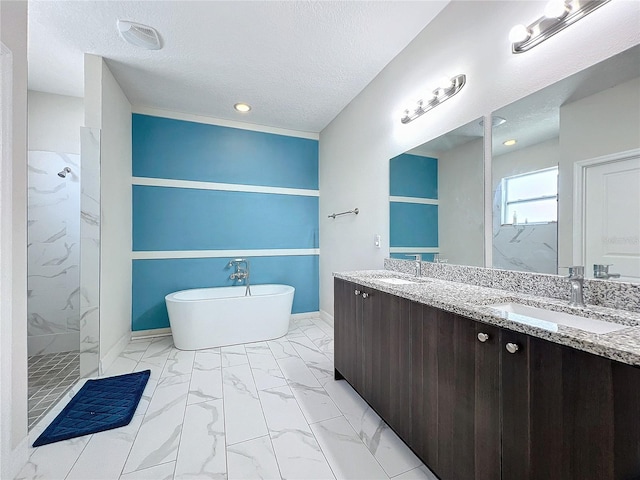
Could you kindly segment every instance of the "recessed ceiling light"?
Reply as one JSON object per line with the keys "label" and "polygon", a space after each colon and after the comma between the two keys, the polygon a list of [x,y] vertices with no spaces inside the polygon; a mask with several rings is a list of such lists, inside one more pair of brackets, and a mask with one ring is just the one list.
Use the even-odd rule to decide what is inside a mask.
{"label": "recessed ceiling light", "polygon": [[251,110],[251,106],[247,104],[243,103],[236,103],[233,108],[239,112],[245,113],[250,111]]}
{"label": "recessed ceiling light", "polygon": [[[492,127],[496,127],[506,123],[507,120],[505,118],[493,115],[491,118],[491,123]],[[479,121],[479,126],[484,126],[484,119],[483,119]]]}
{"label": "recessed ceiling light", "polygon": [[516,144],[518,142],[514,139],[511,139],[504,142],[503,141],[503,145],[508,146],[512,146]]}

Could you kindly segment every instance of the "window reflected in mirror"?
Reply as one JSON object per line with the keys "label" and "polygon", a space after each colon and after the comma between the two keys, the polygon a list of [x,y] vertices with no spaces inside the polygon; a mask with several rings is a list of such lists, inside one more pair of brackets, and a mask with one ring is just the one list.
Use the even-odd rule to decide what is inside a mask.
{"label": "window reflected in mirror", "polygon": [[557,185],[558,167],[551,168],[503,178],[499,187],[501,193],[502,225],[535,224],[545,224],[557,221]]}

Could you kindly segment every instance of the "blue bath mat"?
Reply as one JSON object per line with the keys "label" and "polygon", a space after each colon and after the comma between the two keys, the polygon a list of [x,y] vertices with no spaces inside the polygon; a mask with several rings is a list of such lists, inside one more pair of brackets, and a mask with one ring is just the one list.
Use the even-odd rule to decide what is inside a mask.
{"label": "blue bath mat", "polygon": [[124,426],[129,424],[134,414],[150,375],[150,369],[140,372],[94,380],[88,380],[84,385],[34,443],[34,447]]}

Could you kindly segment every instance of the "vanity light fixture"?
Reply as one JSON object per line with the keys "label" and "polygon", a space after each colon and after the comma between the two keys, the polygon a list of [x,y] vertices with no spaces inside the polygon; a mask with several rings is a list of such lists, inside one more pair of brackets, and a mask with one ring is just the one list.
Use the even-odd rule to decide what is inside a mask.
{"label": "vanity light fixture", "polygon": [[234,109],[238,111],[238,112],[245,113],[250,111],[251,110],[251,106],[245,103],[237,103],[234,105]]}
{"label": "vanity light fixture", "polygon": [[544,10],[544,15],[532,23],[528,26],[522,25],[515,25],[511,30],[509,34],[509,40],[512,44],[512,53],[516,54],[527,51],[541,43],[560,31],[584,17],[611,0],[550,0],[547,4]]}
{"label": "vanity light fixture", "polygon": [[566,16],[571,9],[566,3],[565,0],[550,0],[546,5],[543,12],[545,17],[551,19],[561,19]]}
{"label": "vanity light fixture", "polygon": [[466,75],[460,74],[446,80],[442,85],[433,90],[427,98],[417,101],[416,105],[405,109],[403,116],[401,118],[401,123],[406,124],[414,120],[428,111],[439,105],[459,92],[466,83]]}
{"label": "vanity light fixture", "polygon": [[516,144],[518,142],[514,139],[510,139],[503,142],[503,145],[508,146],[512,146]]}

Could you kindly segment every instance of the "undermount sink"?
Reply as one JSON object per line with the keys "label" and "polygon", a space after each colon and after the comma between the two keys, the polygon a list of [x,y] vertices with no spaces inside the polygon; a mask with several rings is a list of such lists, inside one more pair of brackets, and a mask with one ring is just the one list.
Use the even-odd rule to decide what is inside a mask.
{"label": "undermount sink", "polygon": [[552,331],[558,331],[558,325],[567,326],[589,332],[599,334],[608,333],[624,329],[629,327],[626,325],[622,325],[606,321],[593,319],[562,312],[558,312],[536,307],[514,303],[507,303],[503,304],[499,304],[487,305],[491,308],[506,313],[509,320],[541,328]]}
{"label": "undermount sink", "polygon": [[378,281],[394,285],[404,285],[415,284],[416,282],[411,281],[403,279],[389,277],[387,278],[377,278]]}

